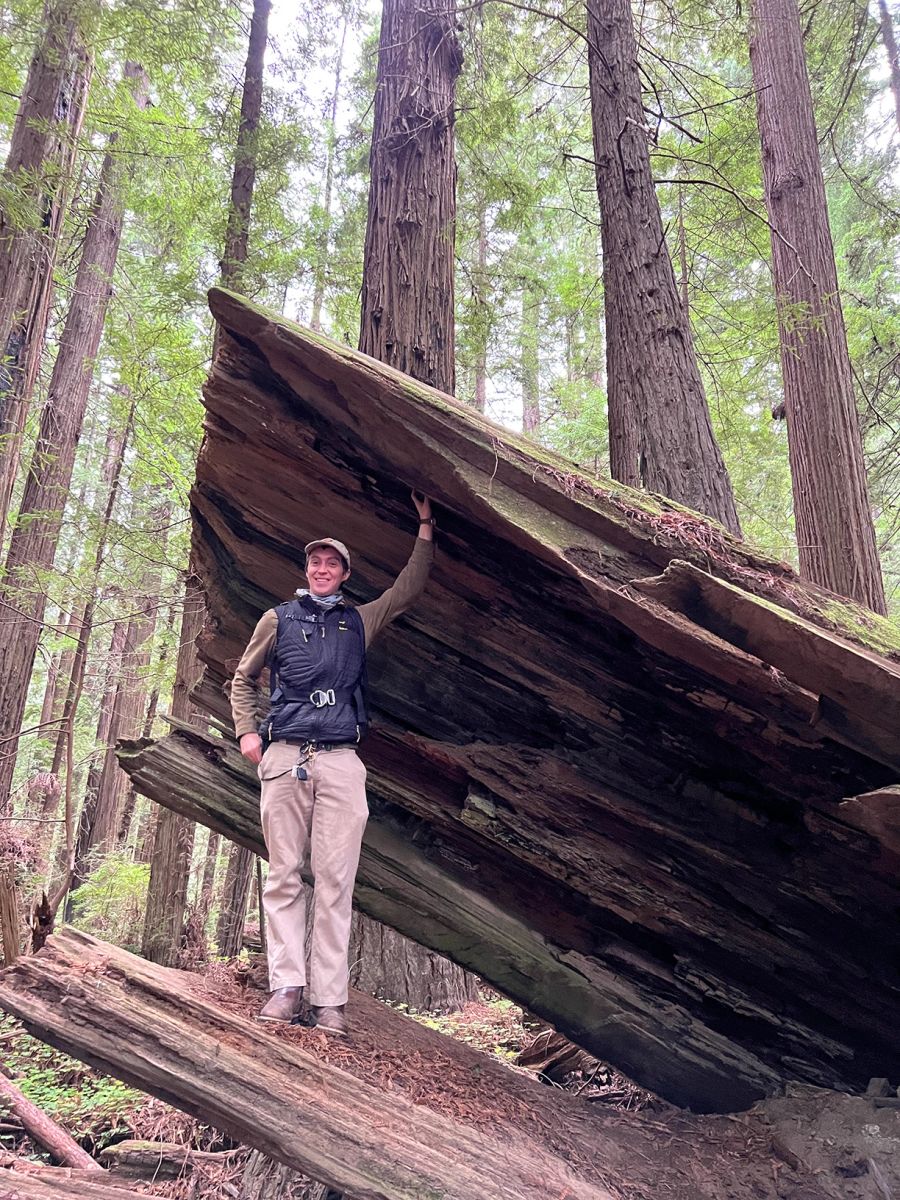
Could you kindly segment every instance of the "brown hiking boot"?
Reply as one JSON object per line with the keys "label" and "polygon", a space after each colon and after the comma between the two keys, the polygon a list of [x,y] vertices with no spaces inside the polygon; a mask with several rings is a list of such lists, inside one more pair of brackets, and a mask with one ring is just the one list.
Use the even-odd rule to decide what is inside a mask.
{"label": "brown hiking boot", "polygon": [[288,987],[274,990],[271,994],[269,999],[259,1013],[257,1020],[291,1023],[302,1009],[303,987]]}
{"label": "brown hiking boot", "polygon": [[327,1032],[343,1036],[347,1034],[347,1024],[343,1005],[339,1006],[320,1006],[310,1008],[310,1014],[314,1027],[319,1028]]}

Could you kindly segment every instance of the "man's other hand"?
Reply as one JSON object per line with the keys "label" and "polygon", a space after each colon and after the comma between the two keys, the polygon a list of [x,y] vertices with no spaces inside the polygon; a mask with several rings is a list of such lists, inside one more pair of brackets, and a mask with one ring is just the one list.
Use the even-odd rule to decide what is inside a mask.
{"label": "man's other hand", "polygon": [[259,765],[262,757],[262,742],[258,733],[246,733],[240,739],[240,750],[242,755],[255,765]]}

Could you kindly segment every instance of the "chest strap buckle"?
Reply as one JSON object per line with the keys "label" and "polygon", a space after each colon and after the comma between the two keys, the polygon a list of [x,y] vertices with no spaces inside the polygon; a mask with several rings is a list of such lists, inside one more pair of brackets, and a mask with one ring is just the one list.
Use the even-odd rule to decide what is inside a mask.
{"label": "chest strap buckle", "polygon": [[319,689],[312,692],[309,698],[311,703],[318,708],[335,705],[336,701],[335,696],[335,692],[332,688],[327,690]]}

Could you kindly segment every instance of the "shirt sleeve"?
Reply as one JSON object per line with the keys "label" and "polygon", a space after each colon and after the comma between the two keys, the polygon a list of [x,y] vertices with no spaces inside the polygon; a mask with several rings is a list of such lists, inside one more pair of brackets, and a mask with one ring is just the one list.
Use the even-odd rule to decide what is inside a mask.
{"label": "shirt sleeve", "polygon": [[367,648],[383,627],[409,608],[424,591],[434,559],[434,542],[417,537],[409,560],[391,587],[375,600],[360,606],[358,611],[363,623]]}
{"label": "shirt sleeve", "polygon": [[241,738],[244,734],[257,732],[258,677],[267,664],[277,631],[277,616],[273,608],[265,612],[259,621],[235,672],[231,686],[230,698],[236,737]]}

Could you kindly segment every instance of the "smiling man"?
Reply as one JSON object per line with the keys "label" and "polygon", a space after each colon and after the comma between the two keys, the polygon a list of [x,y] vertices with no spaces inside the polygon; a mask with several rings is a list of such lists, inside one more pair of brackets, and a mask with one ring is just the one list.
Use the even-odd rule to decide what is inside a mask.
{"label": "smiling man", "polygon": [[[417,600],[424,589],[433,559],[433,521],[429,498],[412,493],[420,524],[412,555],[392,587],[375,600],[354,609],[340,591],[350,575],[350,555],[343,543],[327,536],[305,546],[307,588],[298,590],[294,599],[266,612],[258,623],[232,681],[231,704],[242,755],[257,766],[261,784],[261,821],[269,858],[269,872],[263,898],[267,927],[270,997],[258,1016],[263,1020],[291,1022],[300,1012],[307,983],[311,1021],[331,1033],[344,1034],[353,889],[368,810],[365,792],[366,771],[355,750],[366,721],[364,692],[366,651],[380,630]],[[309,966],[305,962],[307,898],[300,870],[308,860],[315,884]],[[257,730],[258,679],[265,666],[269,666],[271,702],[268,716]]]}

